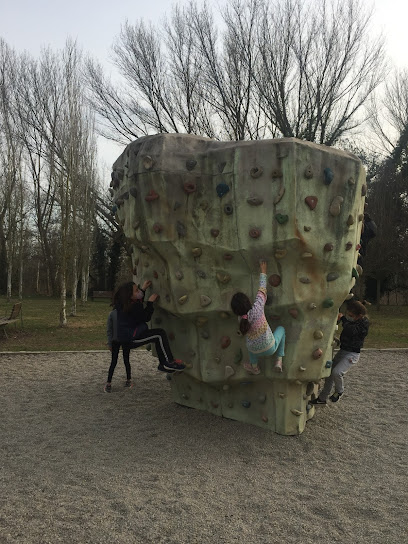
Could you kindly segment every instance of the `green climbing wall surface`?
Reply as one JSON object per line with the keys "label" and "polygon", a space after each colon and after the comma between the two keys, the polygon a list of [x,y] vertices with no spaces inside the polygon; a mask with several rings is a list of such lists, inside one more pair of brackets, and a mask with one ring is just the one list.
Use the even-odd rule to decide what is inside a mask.
{"label": "green climbing wall surface", "polygon": [[[364,168],[358,158],[349,153],[291,138],[246,142],[221,142],[189,135],[162,134],[144,137],[128,145],[113,167],[111,187],[113,211],[122,226],[131,250],[136,281],[153,280],[152,292],[161,294],[151,324],[166,329],[175,356],[186,362],[187,370],[171,377],[173,399],[178,403],[270,429],[282,435],[300,434],[315,410],[309,403],[321,378],[329,375],[338,309],[361,272],[357,263],[366,189]],[[274,371],[272,357],[261,359],[261,375],[248,375],[241,365],[247,358],[245,339],[239,335],[237,317],[230,311],[230,300],[235,292],[242,291],[254,300],[259,280],[259,261],[262,257],[268,261],[268,299],[265,312],[272,329],[281,324],[286,330],[286,349],[282,375]]]}

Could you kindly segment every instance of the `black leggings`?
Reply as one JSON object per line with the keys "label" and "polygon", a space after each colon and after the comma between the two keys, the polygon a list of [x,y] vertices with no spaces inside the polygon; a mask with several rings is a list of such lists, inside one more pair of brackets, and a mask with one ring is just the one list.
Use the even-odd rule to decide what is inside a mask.
{"label": "black leggings", "polygon": [[148,329],[137,338],[130,343],[126,343],[112,342],[112,358],[107,380],[110,384],[116,366],[118,361],[118,357],[121,345],[123,350],[123,358],[126,369],[127,379],[131,380],[131,369],[129,361],[130,349],[134,349],[150,343],[154,343],[160,363],[170,362],[174,360],[165,330],[160,328],[156,329]]}

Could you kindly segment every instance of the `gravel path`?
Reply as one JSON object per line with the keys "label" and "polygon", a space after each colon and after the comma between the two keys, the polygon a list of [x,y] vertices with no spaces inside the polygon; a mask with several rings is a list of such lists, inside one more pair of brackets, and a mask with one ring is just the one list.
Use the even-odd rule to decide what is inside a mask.
{"label": "gravel path", "polygon": [[119,362],[114,378],[114,390],[110,395],[102,392],[108,366],[108,353],[0,354],[1,397],[0,500],[0,543],[15,544],[99,543],[212,544],[248,543],[255,544],[304,544],[313,542],[387,544],[407,542],[408,503],[407,490],[407,352],[365,351],[359,364],[346,377],[347,392],[338,404],[320,408],[300,437],[285,437],[254,427],[176,405],[172,402],[169,383],[156,369],[157,363],[148,352],[138,351],[131,354],[135,388],[124,389],[124,366]]}

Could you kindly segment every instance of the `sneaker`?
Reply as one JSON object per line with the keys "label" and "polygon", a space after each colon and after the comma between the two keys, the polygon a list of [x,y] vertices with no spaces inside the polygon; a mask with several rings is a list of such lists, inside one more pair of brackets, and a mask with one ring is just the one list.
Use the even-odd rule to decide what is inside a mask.
{"label": "sneaker", "polygon": [[104,388],[104,392],[109,393],[111,393],[112,388],[111,384],[109,384],[107,383]]}
{"label": "sneaker", "polygon": [[322,400],[318,397],[310,401],[310,404],[315,405],[327,405],[327,401],[326,400]]}
{"label": "sneaker", "polygon": [[167,369],[176,370],[180,371],[185,369],[185,365],[183,364],[181,360],[177,359],[172,360],[174,361],[162,363],[164,364],[162,365]]}
{"label": "sneaker", "polygon": [[125,387],[130,388],[134,387],[133,386],[133,384],[131,380],[126,380],[125,385]]}
{"label": "sneaker", "polygon": [[159,371],[165,372],[170,374],[175,372],[175,370],[168,369],[166,368],[160,363],[157,368],[158,368]]}
{"label": "sneaker", "polygon": [[282,372],[282,359],[278,358],[275,363],[274,367],[276,372]]}
{"label": "sneaker", "polygon": [[330,401],[334,403],[339,401],[343,393],[339,393],[335,392],[334,394],[330,396]]}
{"label": "sneaker", "polygon": [[257,365],[253,365],[248,362],[245,362],[243,365],[244,369],[249,373],[254,375],[258,375],[260,374],[260,370],[258,366]]}

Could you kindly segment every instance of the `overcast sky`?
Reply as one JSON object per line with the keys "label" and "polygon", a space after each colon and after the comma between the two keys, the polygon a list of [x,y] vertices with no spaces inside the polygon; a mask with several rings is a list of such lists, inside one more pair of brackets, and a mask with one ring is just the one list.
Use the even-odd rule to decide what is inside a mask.
{"label": "overcast sky", "polygon": [[[172,0],[87,0],[0,0],[0,37],[4,38],[8,44],[19,52],[25,50],[29,51],[32,55],[37,56],[43,46],[49,45],[53,48],[63,48],[67,37],[75,38],[82,49],[108,66],[111,43],[119,33],[121,25],[127,18],[131,23],[139,18],[156,23],[166,13],[170,13],[173,4]],[[375,12],[373,20],[376,29],[386,34],[388,54],[398,67],[408,67],[408,56],[406,44],[407,37],[408,3],[404,0],[364,0],[369,5],[374,5]],[[104,157],[109,166],[121,152],[121,148],[105,143],[100,146],[100,156]],[[219,0],[209,1],[216,8],[223,2]]]}

